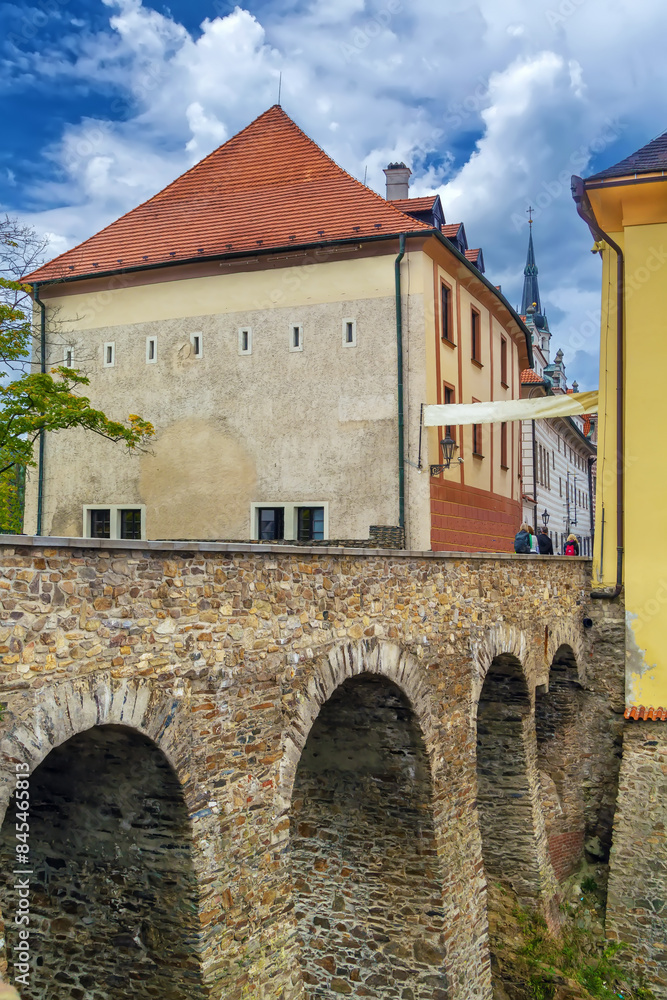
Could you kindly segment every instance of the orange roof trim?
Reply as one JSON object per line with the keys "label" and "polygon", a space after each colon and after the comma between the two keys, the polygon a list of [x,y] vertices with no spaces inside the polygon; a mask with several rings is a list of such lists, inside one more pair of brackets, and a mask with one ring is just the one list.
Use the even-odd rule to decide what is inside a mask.
{"label": "orange roof trim", "polygon": [[638,706],[625,708],[624,718],[629,719],[647,721],[667,721],[667,710],[661,707],[656,708],[652,707]]}
{"label": "orange roof trim", "polygon": [[84,242],[28,275],[25,281],[46,282],[192,260],[347,239],[357,239],[420,231],[429,232],[431,227],[408,216],[345,172],[288,117],[276,104],[160,192]]}

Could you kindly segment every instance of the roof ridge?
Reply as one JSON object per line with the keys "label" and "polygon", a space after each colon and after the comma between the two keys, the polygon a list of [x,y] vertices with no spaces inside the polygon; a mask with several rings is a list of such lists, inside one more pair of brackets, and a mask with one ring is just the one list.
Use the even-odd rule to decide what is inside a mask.
{"label": "roof ridge", "polygon": [[[92,240],[120,222],[139,209],[149,204],[172,187],[182,178],[189,174],[213,156],[221,147],[230,143],[245,132],[263,117],[268,115],[271,110],[281,107],[276,104],[265,110],[239,132],[207,154],[181,174],[148,198],[134,206],[99,230],[84,240],[48,261],[43,267],[54,265],[63,257],[85,246]],[[31,273],[37,273],[40,268]]]}
{"label": "roof ridge", "polygon": [[[264,231],[247,231],[239,238],[237,222],[243,218],[244,197],[265,188],[295,192],[295,198],[303,197],[304,184],[315,194],[315,211],[323,211],[329,238],[355,237],[360,228],[352,225],[358,214],[361,227],[367,231],[382,228],[382,223],[373,218],[376,209],[383,212],[385,226],[401,231],[431,231],[431,227],[402,211],[345,170],[278,105],[274,104],[242,129],[158,191],[77,245],[65,251],[26,277],[36,283],[142,266],[137,245],[138,234],[152,241],[151,264],[208,258],[223,252],[223,228],[215,229],[216,220],[228,225],[227,235],[233,237],[238,253],[250,251],[252,235],[263,237],[253,242],[275,248],[278,234],[265,242]],[[290,151],[290,143],[294,141],[294,171],[290,176],[289,169],[263,184],[260,172],[252,170],[253,140],[247,135],[257,131],[257,142],[266,155],[267,144],[274,138],[279,147]],[[179,256],[169,248],[169,214],[178,218],[187,202],[200,208],[195,220],[203,245],[209,240],[206,254],[198,247],[195,255],[193,240],[184,239]],[[232,188],[226,202],[224,189],[219,184],[234,176],[235,153],[240,165],[246,167],[246,184],[239,183],[234,203]],[[304,235],[303,215],[289,220],[302,234],[301,243],[318,242],[318,236],[324,239],[324,230],[315,229],[317,222],[309,218],[308,236]],[[343,183],[348,187],[337,191],[345,206],[336,201],[331,206],[321,185]],[[287,227],[280,237],[280,246],[294,238]],[[100,244],[100,271],[94,258],[96,243]],[[364,205],[358,206],[354,200],[363,196]],[[202,183],[192,179],[198,172]],[[173,240],[178,240],[178,228]],[[220,165],[216,174],[216,160]]]}

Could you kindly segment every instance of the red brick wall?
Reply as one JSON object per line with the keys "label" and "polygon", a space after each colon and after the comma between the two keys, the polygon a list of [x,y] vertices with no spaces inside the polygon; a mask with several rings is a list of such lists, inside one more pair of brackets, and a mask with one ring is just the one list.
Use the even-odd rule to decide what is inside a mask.
{"label": "red brick wall", "polygon": [[521,503],[484,490],[431,478],[431,546],[434,551],[513,552],[513,542],[521,520]]}
{"label": "red brick wall", "polygon": [[575,870],[583,855],[584,832],[580,830],[552,835],[549,839],[548,844],[549,852],[553,868],[557,879],[561,882]]}

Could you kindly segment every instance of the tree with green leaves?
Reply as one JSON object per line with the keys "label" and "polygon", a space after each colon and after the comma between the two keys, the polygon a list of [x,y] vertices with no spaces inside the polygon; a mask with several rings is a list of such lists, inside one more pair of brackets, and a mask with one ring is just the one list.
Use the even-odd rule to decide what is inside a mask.
{"label": "tree with green leaves", "polygon": [[[79,371],[61,366],[52,367],[31,363],[31,348],[33,333],[31,287],[20,280],[43,262],[48,243],[31,228],[9,217],[0,221],[0,530],[8,530],[4,524],[16,525],[16,492],[21,470],[36,465],[34,454],[36,444],[41,433],[83,428],[132,449],[143,446],[154,433],[152,425],[135,414],[130,414],[125,423],[111,420],[101,411],[94,408],[81,390],[90,380]],[[46,371],[35,370],[36,367],[48,367]]]}

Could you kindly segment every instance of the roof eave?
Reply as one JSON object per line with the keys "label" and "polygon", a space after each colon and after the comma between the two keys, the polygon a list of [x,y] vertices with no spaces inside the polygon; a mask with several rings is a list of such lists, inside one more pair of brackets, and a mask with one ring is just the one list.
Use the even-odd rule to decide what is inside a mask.
{"label": "roof eave", "polygon": [[599,177],[599,175],[594,175],[587,179],[584,179],[584,187],[589,190],[652,183],[658,183],[667,181],[667,171],[653,173],[645,172],[639,172],[635,174],[626,174],[615,177]]}
{"label": "roof eave", "polygon": [[597,454],[597,448],[581,430],[579,429],[571,416],[566,416],[564,418],[574,431],[579,439],[588,446],[592,454]]}
{"label": "roof eave", "polygon": [[144,271],[151,271],[209,261],[210,262],[269,256],[275,254],[332,246],[343,246],[394,239],[398,239],[400,235],[428,237],[434,232],[429,226],[423,229],[390,233],[374,234],[329,240],[321,240],[304,243],[290,243],[274,247],[251,248],[241,251],[233,251],[222,254],[204,255],[199,254],[195,257],[104,270],[89,271],[83,274],[62,275],[58,277],[39,279],[33,282],[28,274],[22,281],[35,287],[107,277]]}

